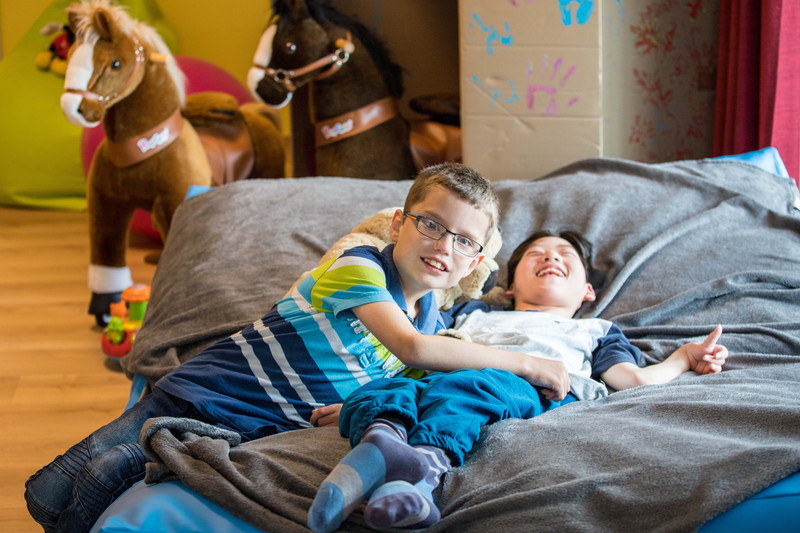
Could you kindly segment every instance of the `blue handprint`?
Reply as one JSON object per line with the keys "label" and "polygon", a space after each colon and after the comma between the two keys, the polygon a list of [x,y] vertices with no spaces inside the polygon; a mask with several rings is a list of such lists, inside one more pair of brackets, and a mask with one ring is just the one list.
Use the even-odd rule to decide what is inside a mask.
{"label": "blue handprint", "polygon": [[515,84],[512,80],[507,80],[508,88],[508,93],[495,86],[486,87],[477,76],[473,75],[472,78],[473,83],[481,90],[490,96],[490,107],[493,108],[495,101],[501,101],[506,104],[512,104],[518,102],[519,98]]}
{"label": "blue handprint", "polygon": [[506,21],[504,22],[505,36],[501,35],[499,31],[492,25],[488,25],[484,24],[477,14],[473,12],[473,18],[483,32],[487,34],[486,41],[486,49],[489,56],[493,56],[493,45],[496,41],[505,46],[509,47],[514,43],[514,37],[510,32],[509,23]]}
{"label": "blue handprint", "polygon": [[573,16],[570,4],[577,3],[578,5],[575,11],[575,21],[580,25],[586,24],[593,14],[595,4],[594,0],[558,0],[562,21],[565,26],[570,26],[573,21]]}

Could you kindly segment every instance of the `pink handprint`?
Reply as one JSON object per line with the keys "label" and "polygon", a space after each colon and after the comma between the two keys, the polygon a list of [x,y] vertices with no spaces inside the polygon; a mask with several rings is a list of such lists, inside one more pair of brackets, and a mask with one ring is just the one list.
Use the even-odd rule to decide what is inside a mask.
{"label": "pink handprint", "polygon": [[[556,97],[559,89],[564,87],[569,79],[575,71],[575,66],[569,67],[566,72],[556,80],[563,62],[562,58],[558,58],[554,63],[548,80],[543,80],[549,67],[549,56],[544,56],[542,63],[542,70],[540,74],[540,79],[543,83],[533,83],[533,66],[532,61],[528,61],[527,69],[528,79],[527,105],[530,110],[534,108],[536,93],[543,93],[549,96],[549,101],[542,111],[542,115],[555,115],[559,114],[559,109],[556,101]],[[574,105],[579,99],[573,98],[566,103],[568,107]]]}

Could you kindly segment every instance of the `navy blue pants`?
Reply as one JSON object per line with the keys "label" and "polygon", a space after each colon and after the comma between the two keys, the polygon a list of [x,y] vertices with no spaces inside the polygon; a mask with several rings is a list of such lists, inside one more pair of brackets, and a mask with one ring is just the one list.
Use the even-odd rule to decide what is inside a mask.
{"label": "navy blue pants", "polygon": [[349,438],[352,447],[358,444],[364,431],[376,417],[392,417],[402,419],[408,428],[409,444],[413,446],[423,445],[434,446],[447,451],[454,466],[459,466],[478,439],[482,426],[511,418],[528,419],[577,400],[570,392],[561,402],[550,401],[525,380],[509,372],[490,368],[479,370],[462,370],[446,373],[436,373],[418,380],[406,378],[388,378],[372,381],[350,394],[344,403],[340,414],[339,425],[342,436]]}

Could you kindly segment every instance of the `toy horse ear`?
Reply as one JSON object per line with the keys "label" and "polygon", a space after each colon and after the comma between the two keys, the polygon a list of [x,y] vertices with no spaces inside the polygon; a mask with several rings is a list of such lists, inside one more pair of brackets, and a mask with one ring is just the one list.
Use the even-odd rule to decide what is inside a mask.
{"label": "toy horse ear", "polygon": [[109,12],[102,8],[98,8],[93,15],[93,25],[102,39],[107,40],[112,40],[113,22],[113,18]]}
{"label": "toy horse ear", "polygon": [[306,0],[294,0],[293,4],[291,9],[292,13],[293,20],[297,22],[305,19],[310,17],[307,5],[306,4]]}
{"label": "toy horse ear", "polygon": [[80,18],[73,10],[69,10],[67,20],[68,18],[68,24],[73,34],[77,34],[77,31]]}

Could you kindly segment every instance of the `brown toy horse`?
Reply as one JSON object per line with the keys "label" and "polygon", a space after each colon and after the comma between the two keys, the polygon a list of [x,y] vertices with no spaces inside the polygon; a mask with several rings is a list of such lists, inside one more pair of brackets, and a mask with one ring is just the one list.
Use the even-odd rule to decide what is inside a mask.
{"label": "brown toy horse", "polygon": [[385,48],[363,25],[337,11],[326,3],[315,0],[278,0],[273,3],[273,16],[278,18],[262,35],[248,78],[248,85],[255,96],[269,106],[282,107],[289,103],[296,88],[310,83],[310,105],[316,140],[316,171],[317,175],[383,179],[411,179],[416,171],[409,144],[409,125],[398,113],[397,100],[403,93],[401,68],[391,61]]}
{"label": "brown toy horse", "polygon": [[[70,51],[61,106],[69,121],[84,127],[92,127],[102,122],[106,137],[96,151],[89,173],[87,187],[90,241],[89,287],[93,294],[89,310],[101,325],[106,322],[109,304],[119,300],[120,293],[133,283],[125,258],[129,224],[135,208],[151,211],[155,227],[166,238],[174,212],[192,185],[211,186],[214,182],[212,169],[198,133],[181,112],[186,102],[183,76],[164,42],[153,28],[132,19],[122,8],[110,5],[107,0],[71,4],[67,17],[76,40]],[[284,157],[280,133],[269,119],[260,123],[251,116],[247,125],[260,124],[259,143],[253,143],[255,163],[239,167],[260,177],[283,177]],[[215,112],[206,100],[193,107],[195,117],[205,128],[219,115],[230,115],[232,104],[225,99],[222,112]],[[204,99],[218,93],[200,93]]]}

